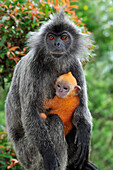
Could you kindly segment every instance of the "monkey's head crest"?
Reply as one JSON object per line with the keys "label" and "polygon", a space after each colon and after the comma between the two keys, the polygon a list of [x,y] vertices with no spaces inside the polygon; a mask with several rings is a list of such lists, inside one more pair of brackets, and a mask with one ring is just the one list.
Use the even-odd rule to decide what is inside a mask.
{"label": "monkey's head crest", "polygon": [[66,14],[65,14],[63,10],[59,10],[61,11],[56,13],[57,14],[50,15],[50,19],[45,23],[44,23],[40,29],[40,30],[45,28],[46,32],[47,31],[49,30],[50,32],[50,28],[53,32],[53,30],[57,32],[66,31],[67,31],[71,33],[71,32],[75,32],[76,34],[80,34],[81,30],[80,32],[79,26],[78,28],[71,19],[70,21],[69,19]]}
{"label": "monkey's head crest", "polygon": [[61,10],[56,14],[50,15],[50,19],[53,20],[51,19],[56,20],[54,19],[61,21],[65,19],[65,14],[63,10]]}
{"label": "monkey's head crest", "polygon": [[[58,41],[58,36],[61,37],[63,33],[66,33],[68,38],[66,39],[70,39],[66,44],[65,42],[67,41],[62,41],[62,43],[60,39],[60,46],[57,49],[57,54],[60,50],[60,54],[62,51],[66,53],[67,59],[73,58],[71,59],[77,58],[84,59],[88,53],[88,47],[86,35],[82,34],[79,28],[68,18],[67,17],[63,11],[62,10],[56,14],[51,15],[49,20],[43,24],[41,26],[38,32],[31,33],[29,38],[27,42],[28,48],[34,52],[32,53],[35,53],[40,54],[38,53],[42,50],[41,49],[47,54],[49,54],[49,50],[54,49],[53,46],[53,44],[58,44],[59,46],[59,43],[56,43],[57,39]],[[51,37],[52,38],[55,40],[50,42],[50,40],[46,38],[50,36],[48,34],[51,34],[51,32],[53,37],[53,34],[55,38]],[[62,48],[65,47],[64,49]],[[72,57],[69,56],[71,55]],[[52,52],[54,52],[53,50]]]}

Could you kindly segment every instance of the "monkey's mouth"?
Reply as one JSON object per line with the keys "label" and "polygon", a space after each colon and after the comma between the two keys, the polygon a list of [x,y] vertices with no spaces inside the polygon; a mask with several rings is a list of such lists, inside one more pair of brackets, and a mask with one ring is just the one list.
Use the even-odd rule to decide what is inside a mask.
{"label": "monkey's mouth", "polygon": [[65,94],[64,94],[61,92],[56,92],[56,95],[61,98],[65,98]]}
{"label": "monkey's mouth", "polygon": [[54,57],[58,58],[62,57],[63,54],[64,56],[64,52],[56,51],[55,52],[51,52],[51,53]]}

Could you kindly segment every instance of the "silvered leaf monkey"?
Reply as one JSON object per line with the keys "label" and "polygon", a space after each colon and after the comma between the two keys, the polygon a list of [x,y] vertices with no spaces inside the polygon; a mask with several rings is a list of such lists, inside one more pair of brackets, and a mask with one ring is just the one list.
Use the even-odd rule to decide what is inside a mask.
{"label": "silvered leaf monkey", "polygon": [[[67,166],[67,168],[71,170],[78,169],[95,168],[92,164],[88,162],[88,159],[90,140],[92,125],[92,118],[90,112],[88,108],[86,84],[85,78],[83,72],[82,65],[80,61],[86,55],[87,51],[87,47],[86,38],[78,29],[73,22],[66,18],[63,12],[59,12],[57,15],[53,15],[50,20],[43,24],[40,29],[36,32],[32,33],[28,41],[29,53],[19,61],[16,65],[11,85],[6,101],[5,109],[6,115],[6,122],[8,135],[12,142],[17,156],[22,165],[28,170],[65,170]],[[63,124],[61,120],[58,115],[49,115],[44,122],[41,118],[40,113],[46,113],[43,107],[43,103],[45,98],[51,99],[55,95],[53,86],[57,77],[70,71],[76,79],[81,89],[79,94],[80,102],[79,106],[75,110],[73,117],[73,125],[77,124],[77,129],[74,125],[70,132],[65,139]]]}

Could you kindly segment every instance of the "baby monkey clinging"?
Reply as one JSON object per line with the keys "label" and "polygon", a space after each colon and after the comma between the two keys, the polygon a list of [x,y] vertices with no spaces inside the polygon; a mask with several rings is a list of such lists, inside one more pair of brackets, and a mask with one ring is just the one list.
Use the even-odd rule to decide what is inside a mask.
{"label": "baby monkey clinging", "polygon": [[[57,80],[54,87],[56,90],[56,96],[52,99],[51,99],[44,101],[44,108],[46,109],[50,109],[49,114],[57,114],[61,119],[64,125],[64,132],[66,136],[69,133],[73,126],[72,121],[72,116],[75,110],[80,103],[79,96],[78,97],[79,92],[81,89],[81,87],[77,85],[77,81],[76,80],[71,73],[70,71],[69,73],[61,75]],[[46,118],[46,116],[42,113],[41,112],[41,117]]]}

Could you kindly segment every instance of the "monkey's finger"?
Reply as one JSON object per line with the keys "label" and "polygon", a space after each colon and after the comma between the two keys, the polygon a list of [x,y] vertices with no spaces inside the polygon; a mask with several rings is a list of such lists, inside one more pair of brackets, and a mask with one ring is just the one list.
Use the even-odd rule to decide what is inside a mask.
{"label": "monkey's finger", "polygon": [[76,168],[80,167],[81,163],[83,160],[83,155],[84,157],[83,153],[85,152],[85,148],[83,147],[82,146],[79,153],[79,150],[76,156],[76,160],[74,162],[74,167]]}
{"label": "monkey's finger", "polygon": [[80,145],[79,148],[77,150],[76,154],[76,158],[74,162],[74,166],[75,168],[79,166],[78,165],[80,164],[80,159],[79,158],[81,154],[82,147]]}
{"label": "monkey's finger", "polygon": [[96,166],[91,163],[90,165],[90,162],[86,162],[88,163],[86,164],[84,170],[99,170]]}
{"label": "monkey's finger", "polygon": [[79,147],[82,143],[81,142],[81,136],[79,132],[80,131],[77,131],[74,142],[74,145],[75,143],[78,149]]}
{"label": "monkey's finger", "polygon": [[58,170],[58,166],[51,166],[50,169],[53,170]]}
{"label": "monkey's finger", "polygon": [[81,162],[80,164],[80,168],[81,170],[88,159],[88,155],[89,151],[88,153],[88,148],[87,145],[84,149],[84,151],[82,153],[80,157]]}
{"label": "monkey's finger", "polygon": [[81,147],[80,145],[77,149],[76,153],[76,157],[75,162],[78,162],[79,157],[80,157],[82,147],[81,149]]}
{"label": "monkey's finger", "polygon": [[50,170],[58,170],[58,167],[55,167]]}
{"label": "monkey's finger", "polygon": [[51,164],[50,169],[53,170],[58,170],[58,168],[60,165],[58,158],[57,157],[53,164]]}
{"label": "monkey's finger", "polygon": [[80,156],[81,163],[82,161],[81,166],[82,166],[87,159],[87,155],[86,157],[87,153],[87,148],[85,146],[84,149],[83,148]]}
{"label": "monkey's finger", "polygon": [[92,170],[92,169],[86,166],[84,170]]}
{"label": "monkey's finger", "polygon": [[52,168],[50,169],[52,170],[58,170],[58,167],[54,167]]}
{"label": "monkey's finger", "polygon": [[78,139],[78,135],[76,134],[74,142],[74,144],[77,144]]}
{"label": "monkey's finger", "polygon": [[90,170],[98,170],[98,168],[92,163],[88,161],[87,166]]}

